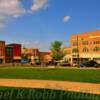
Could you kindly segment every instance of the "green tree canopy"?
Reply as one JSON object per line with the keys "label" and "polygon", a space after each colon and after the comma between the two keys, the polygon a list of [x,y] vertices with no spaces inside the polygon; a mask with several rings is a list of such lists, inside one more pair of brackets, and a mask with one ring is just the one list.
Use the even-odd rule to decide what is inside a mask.
{"label": "green tree canopy", "polygon": [[61,60],[64,56],[65,55],[62,50],[62,42],[60,41],[53,41],[55,42],[51,43],[51,45],[50,49],[52,53],[52,56],[53,60]]}

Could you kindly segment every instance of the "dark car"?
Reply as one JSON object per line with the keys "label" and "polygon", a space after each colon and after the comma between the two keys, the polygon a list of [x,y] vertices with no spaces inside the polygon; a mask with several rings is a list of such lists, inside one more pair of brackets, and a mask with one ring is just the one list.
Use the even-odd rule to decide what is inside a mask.
{"label": "dark car", "polygon": [[89,60],[91,61],[84,62],[79,65],[82,67],[94,67],[99,68],[100,67],[100,63],[99,65],[96,61],[92,60]]}
{"label": "dark car", "polygon": [[61,66],[71,66],[71,64],[65,61],[62,62],[58,64]]}
{"label": "dark car", "polygon": [[53,65],[57,66],[60,62],[55,60],[53,60],[48,62],[47,61],[46,65]]}

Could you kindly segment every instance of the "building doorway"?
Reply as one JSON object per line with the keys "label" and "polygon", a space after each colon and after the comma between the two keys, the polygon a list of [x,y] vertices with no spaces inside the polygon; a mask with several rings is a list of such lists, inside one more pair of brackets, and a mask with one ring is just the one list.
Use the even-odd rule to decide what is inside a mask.
{"label": "building doorway", "polygon": [[3,63],[3,59],[0,59],[0,64],[2,64]]}

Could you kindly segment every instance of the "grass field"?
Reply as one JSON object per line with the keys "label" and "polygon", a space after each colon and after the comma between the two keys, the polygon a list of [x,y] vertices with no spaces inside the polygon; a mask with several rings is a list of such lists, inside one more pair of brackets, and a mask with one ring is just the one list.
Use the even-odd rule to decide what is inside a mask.
{"label": "grass field", "polygon": [[0,67],[0,78],[6,78],[21,79],[33,79],[48,80],[56,80],[69,81],[84,82],[96,83],[100,83],[100,69],[74,69],[76,68],[72,69],[74,68],[70,69],[72,68],[61,69],[57,68],[53,69],[45,68],[36,68],[28,67],[30,68],[26,67]]}
{"label": "grass field", "polygon": [[21,88],[5,87],[0,87],[0,100],[100,100],[100,95],[95,94],[83,93],[77,92],[63,91],[59,90],[43,89],[37,89]]}

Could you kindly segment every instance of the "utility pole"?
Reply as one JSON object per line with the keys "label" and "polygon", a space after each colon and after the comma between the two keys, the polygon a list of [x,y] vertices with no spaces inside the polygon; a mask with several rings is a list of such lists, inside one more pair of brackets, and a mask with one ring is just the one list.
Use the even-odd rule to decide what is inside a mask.
{"label": "utility pole", "polygon": [[80,61],[79,50],[79,38],[77,34],[77,63],[79,67]]}

